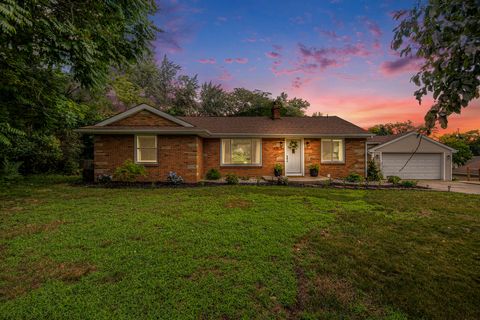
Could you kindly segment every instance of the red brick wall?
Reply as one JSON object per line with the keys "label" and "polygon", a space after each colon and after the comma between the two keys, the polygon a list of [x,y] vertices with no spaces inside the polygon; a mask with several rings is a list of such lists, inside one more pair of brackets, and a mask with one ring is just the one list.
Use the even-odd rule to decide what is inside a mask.
{"label": "red brick wall", "polygon": [[[207,171],[212,168],[218,169],[222,175],[233,173],[239,176],[257,177],[273,175],[274,164],[279,163],[285,168],[284,159],[284,146],[283,139],[262,139],[262,165],[249,167],[243,166],[220,166],[220,139],[204,139],[194,136],[158,136],[157,140],[158,146],[158,164],[146,165],[148,176],[140,180],[149,181],[165,181],[168,171],[174,171],[183,177],[186,182],[196,182],[204,178]],[[321,148],[320,139],[305,139],[305,175],[309,176],[309,166],[314,163],[320,164],[319,175],[324,176],[330,174],[332,178],[344,177],[354,171],[364,176],[365,164],[365,139],[345,139],[345,164],[321,164]],[[94,164],[96,177],[101,174],[113,174],[115,169],[128,159],[134,160],[134,135],[98,135],[95,137]]]}
{"label": "red brick wall", "polygon": [[153,126],[172,127],[176,127],[181,125],[154,114],[146,110],[142,110],[126,118],[120,120],[113,123],[109,124],[109,126]]}
{"label": "red brick wall", "polygon": [[228,173],[233,173],[239,176],[254,177],[269,176],[273,176],[274,165],[279,162],[284,168],[284,142],[281,146],[279,141],[283,142],[283,139],[279,138],[280,139],[262,139],[262,166],[220,166],[220,139],[204,139],[203,148],[204,146],[203,155],[204,153],[203,162],[204,169],[203,178],[209,169],[215,168],[221,172],[222,176]]}
{"label": "red brick wall", "polygon": [[351,172],[355,172],[363,176],[365,175],[365,147],[366,139],[345,139],[345,163],[339,164],[333,164],[321,163],[321,139],[305,139],[305,175],[309,175],[309,166],[312,164],[320,164],[319,175],[322,176],[326,176],[330,174],[332,178],[342,178],[346,176]]}
{"label": "red brick wall", "polygon": [[[198,160],[201,154],[201,138],[194,136],[157,136],[158,152],[158,164],[144,164],[147,170],[147,176],[138,180],[147,181],[165,181],[169,171],[174,171],[183,178],[187,183],[196,182],[202,178],[201,165]],[[113,174],[116,167],[120,166],[127,159],[134,160],[134,135],[98,135],[95,137],[94,152],[94,161],[95,177],[101,174]]]}

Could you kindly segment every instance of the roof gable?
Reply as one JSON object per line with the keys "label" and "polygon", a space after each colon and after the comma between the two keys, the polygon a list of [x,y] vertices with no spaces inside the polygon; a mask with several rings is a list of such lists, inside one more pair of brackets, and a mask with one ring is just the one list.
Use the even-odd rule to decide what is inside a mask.
{"label": "roof gable", "polygon": [[177,126],[186,127],[194,127],[189,123],[145,104],[141,104],[107,119],[95,125],[96,127],[111,126],[131,126],[135,127],[138,126],[173,127]]}
{"label": "roof gable", "polygon": [[450,151],[452,152],[456,152],[456,150],[428,137],[424,135],[422,135],[414,131],[408,133],[399,135],[399,136],[384,143],[382,143],[370,149],[369,148],[369,152],[374,152],[388,146],[395,144],[396,142],[400,142],[401,140],[406,139],[415,135],[416,136],[421,136],[422,140],[424,140],[430,143]]}

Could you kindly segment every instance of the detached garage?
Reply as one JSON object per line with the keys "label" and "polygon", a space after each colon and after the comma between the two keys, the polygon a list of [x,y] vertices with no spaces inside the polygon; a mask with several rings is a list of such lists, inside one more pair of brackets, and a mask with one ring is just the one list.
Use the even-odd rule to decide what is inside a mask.
{"label": "detached garage", "polygon": [[373,159],[378,163],[384,176],[398,176],[403,179],[452,180],[452,154],[455,150],[439,142],[415,132],[410,132],[405,134],[388,136],[377,136],[370,139],[367,143],[369,149],[368,152]]}

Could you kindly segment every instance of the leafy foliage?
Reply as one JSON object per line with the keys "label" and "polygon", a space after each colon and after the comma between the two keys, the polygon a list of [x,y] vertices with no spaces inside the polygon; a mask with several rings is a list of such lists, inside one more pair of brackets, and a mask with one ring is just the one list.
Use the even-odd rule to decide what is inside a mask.
{"label": "leafy foliage", "polygon": [[458,137],[455,135],[451,134],[449,135],[445,135],[440,138],[440,141],[446,145],[457,150],[458,151],[452,154],[452,160],[455,165],[461,166],[465,164],[469,160],[473,157],[473,154],[469,147],[469,146],[465,140]]}
{"label": "leafy foliage", "polygon": [[235,185],[239,183],[239,179],[237,175],[229,173],[229,174],[226,175],[225,180],[228,183],[226,184]]}
{"label": "leafy foliage", "polygon": [[9,181],[7,182],[19,180],[23,177],[20,173],[19,169],[22,163],[20,162],[11,162],[5,159],[3,163],[2,167],[0,171],[0,181]]}
{"label": "leafy foliage", "polygon": [[393,49],[399,51],[401,56],[415,56],[422,62],[421,70],[411,80],[420,88],[413,94],[420,103],[424,97],[432,92],[435,102],[426,115],[425,120],[427,129],[432,129],[438,120],[442,128],[447,128],[448,118],[453,112],[459,114],[462,108],[467,107],[470,102],[479,97],[480,73],[480,55],[478,50],[480,43],[480,7],[477,0],[430,0],[428,1],[419,1],[415,7],[408,11],[397,11],[393,17],[401,23],[396,27],[392,45]]}
{"label": "leafy foliage", "polygon": [[382,124],[373,125],[375,126],[369,128],[368,131],[377,135],[384,136],[404,133],[418,129],[412,124],[414,123],[410,120],[403,122],[388,123]]}
{"label": "leafy foliage", "polygon": [[167,176],[167,183],[174,185],[179,185],[183,183],[184,182],[183,178],[176,173],[177,172],[170,171],[168,175]]}
{"label": "leafy foliage", "polygon": [[418,182],[417,181],[407,180],[403,180],[398,183],[398,185],[399,185],[406,188],[411,188],[416,187]]}
{"label": "leafy foliage", "polygon": [[396,176],[388,176],[387,179],[388,182],[393,184],[394,185],[398,185],[400,183],[401,179],[400,177]]}
{"label": "leafy foliage", "polygon": [[279,176],[278,178],[277,176],[277,185],[282,185],[287,186],[289,183],[289,181],[287,177],[283,176]]}
{"label": "leafy foliage", "polygon": [[217,180],[221,178],[221,174],[220,173],[217,169],[213,168],[212,168],[208,170],[206,174],[206,178],[209,180]]}
{"label": "leafy foliage", "polygon": [[[440,141],[447,144],[453,141],[458,140],[463,142],[467,145],[474,156],[480,156],[480,134],[479,130],[472,130],[462,133],[459,132],[455,133],[445,134],[440,137]],[[454,148],[456,148],[452,145],[448,145]]]}
{"label": "leafy foliage", "polygon": [[363,177],[357,173],[353,172],[346,176],[345,179],[346,181],[355,183],[363,181]]}
{"label": "leafy foliage", "polygon": [[283,166],[281,164],[277,163],[274,166],[274,175],[277,177],[281,176],[283,172]]}
{"label": "leafy foliage", "polygon": [[[78,167],[78,158],[82,150],[82,143],[77,135],[72,133],[72,129],[98,121],[110,113],[111,104],[106,97],[109,89],[105,85],[112,69],[120,69],[144,56],[150,49],[150,43],[154,38],[157,31],[149,17],[157,9],[153,0],[117,1],[90,1],[80,5],[74,1],[17,1],[7,0],[0,3],[0,104],[0,145],[2,149],[2,157],[14,162],[22,162],[21,173],[55,171],[74,173]],[[116,87],[124,86],[123,91],[132,91],[130,97],[137,95],[123,79],[118,79]]]}
{"label": "leafy foliage", "polygon": [[377,163],[372,159],[369,159],[367,165],[367,179],[370,181],[379,181],[383,179],[383,176],[379,167]]}
{"label": "leafy foliage", "polygon": [[132,160],[128,159],[121,166],[117,167],[115,171],[113,176],[113,180],[124,182],[131,182],[135,181],[137,177],[144,176],[146,176],[146,171],[145,166],[134,163]]}

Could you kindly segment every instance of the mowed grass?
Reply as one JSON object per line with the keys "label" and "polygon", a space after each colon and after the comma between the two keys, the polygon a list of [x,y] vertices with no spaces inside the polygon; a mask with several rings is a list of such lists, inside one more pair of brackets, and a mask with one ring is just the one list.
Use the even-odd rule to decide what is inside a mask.
{"label": "mowed grass", "polygon": [[150,318],[173,319],[340,319],[480,319],[480,196],[425,191],[345,190],[284,187],[230,186],[194,188],[130,189],[107,189],[72,185],[67,178],[47,176],[30,178],[18,184],[0,187],[0,318],[25,319]]}

